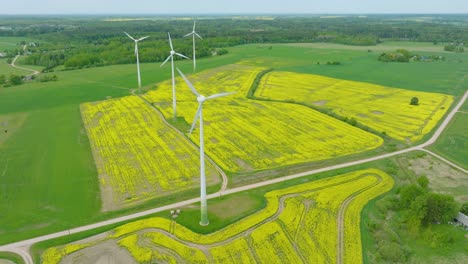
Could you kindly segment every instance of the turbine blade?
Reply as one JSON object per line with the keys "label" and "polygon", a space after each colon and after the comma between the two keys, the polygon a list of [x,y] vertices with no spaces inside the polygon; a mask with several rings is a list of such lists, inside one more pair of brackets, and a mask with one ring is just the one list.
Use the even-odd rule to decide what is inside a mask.
{"label": "turbine blade", "polygon": [[202,103],[199,103],[199,104],[196,114],[192,123],[192,125],[189,131],[190,135],[191,134],[195,127],[199,116],[201,111],[202,105]]}
{"label": "turbine blade", "polygon": [[188,57],[184,55],[179,53],[174,53],[177,55],[184,58],[189,59],[191,58],[188,58]]}
{"label": "turbine blade", "polygon": [[150,36],[146,36],[144,37],[143,37],[137,40],[137,41],[141,41],[149,37]]}
{"label": "turbine blade", "polygon": [[194,31],[195,33],[196,21],[194,21],[193,29],[193,33]]}
{"label": "turbine blade", "polygon": [[171,49],[172,50],[174,50],[171,38],[169,31],[168,33],[169,41]]}
{"label": "turbine blade", "polygon": [[224,92],[226,93],[221,93],[213,95],[206,97],[206,100],[217,98],[226,96],[237,93],[238,92]]}
{"label": "turbine blade", "polygon": [[129,33],[124,32],[129,38],[135,41],[136,41],[133,37],[128,34]]}
{"label": "turbine blade", "polygon": [[187,37],[193,34],[193,32],[192,32],[190,33],[189,33],[183,36],[183,37]]}
{"label": "turbine blade", "polygon": [[160,67],[164,66],[170,59],[172,56],[173,55],[169,55],[166,60],[162,63]]}
{"label": "turbine blade", "polygon": [[194,33],[198,38],[203,39],[199,34],[195,33]]}
{"label": "turbine blade", "polygon": [[186,77],[180,70],[178,67],[177,70],[184,80],[191,90],[197,97],[200,96],[200,95],[191,83]]}
{"label": "turbine blade", "polygon": [[135,43],[135,55],[139,54],[138,53],[138,45],[136,41]]}

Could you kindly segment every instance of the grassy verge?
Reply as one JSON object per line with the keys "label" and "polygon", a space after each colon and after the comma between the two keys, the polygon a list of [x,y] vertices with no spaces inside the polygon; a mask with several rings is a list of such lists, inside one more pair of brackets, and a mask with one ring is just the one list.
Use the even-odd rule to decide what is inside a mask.
{"label": "grassy verge", "polygon": [[0,260],[7,260],[12,262],[16,264],[23,264],[25,263],[22,257],[14,253],[8,252],[0,252]]}
{"label": "grassy verge", "polygon": [[468,170],[468,149],[465,142],[468,142],[467,126],[466,125],[468,122],[468,113],[458,112],[454,117],[445,130],[441,135],[437,142],[430,147],[430,149],[443,156],[460,166]]}

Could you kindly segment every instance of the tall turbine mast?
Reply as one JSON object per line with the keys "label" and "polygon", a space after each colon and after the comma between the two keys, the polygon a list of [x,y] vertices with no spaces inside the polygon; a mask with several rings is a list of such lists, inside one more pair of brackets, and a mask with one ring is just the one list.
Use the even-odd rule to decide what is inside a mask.
{"label": "tall turbine mast", "polygon": [[173,46],[170,34],[168,31],[168,36],[170,47],[171,49],[170,54],[167,58],[161,65],[161,67],[165,65],[169,60],[170,58],[171,62],[172,80],[172,84],[173,104],[173,115],[174,121],[175,121],[177,117],[176,104],[176,95],[175,84],[174,65],[174,55],[188,59],[190,59],[189,58],[182,54],[175,52]]}
{"label": "tall turbine mast", "polygon": [[193,28],[192,32],[185,35],[184,37],[192,36],[193,38],[193,69],[195,72],[196,68],[196,54],[195,41],[195,37],[202,39],[202,37],[198,34],[195,31],[196,23],[194,20]]}
{"label": "tall turbine mast", "polygon": [[197,98],[199,105],[190,130],[189,133],[193,133],[192,132],[199,118],[200,122],[200,189],[201,211],[201,216],[200,225],[205,226],[209,224],[207,208],[206,187],[205,165],[204,156],[204,136],[203,113],[203,104],[205,101],[220,97],[222,97],[236,93],[234,92],[230,92],[217,94],[206,97],[198,93],[198,92],[182,72],[177,68],[179,73],[185,81],[193,93]]}
{"label": "tall turbine mast", "polygon": [[138,82],[139,94],[141,94],[141,79],[140,72],[139,59],[138,42],[143,40],[149,37],[150,36],[146,36],[139,39],[136,39],[129,35],[128,33],[124,32],[127,36],[135,42],[135,54],[137,62],[137,74]]}

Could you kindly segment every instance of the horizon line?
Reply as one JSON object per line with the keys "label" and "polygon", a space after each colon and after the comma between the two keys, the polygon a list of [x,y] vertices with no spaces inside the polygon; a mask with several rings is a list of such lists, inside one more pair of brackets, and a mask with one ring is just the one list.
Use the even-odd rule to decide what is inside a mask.
{"label": "horizon line", "polygon": [[468,15],[468,12],[463,12],[459,13],[455,12],[444,12],[440,13],[424,12],[419,13],[417,12],[365,12],[361,13],[355,12],[343,13],[339,12],[335,13],[330,12],[318,13],[309,13],[305,12],[289,13],[261,12],[247,12],[245,13],[241,12],[225,13],[221,12],[219,13],[214,12],[210,13],[0,13],[0,16],[26,16],[30,15],[39,16],[52,16],[56,15],[65,16],[75,16],[79,15],[92,16],[120,15],[127,16],[140,16],[144,15],[159,16],[174,16],[197,15],[213,15],[217,16],[224,15],[222,16],[243,15],[251,16],[256,15]]}

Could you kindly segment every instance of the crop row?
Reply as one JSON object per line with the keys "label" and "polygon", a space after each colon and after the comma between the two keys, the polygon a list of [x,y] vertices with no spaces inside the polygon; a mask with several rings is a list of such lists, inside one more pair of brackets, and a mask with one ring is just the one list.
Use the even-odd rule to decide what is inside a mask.
{"label": "crop row", "polygon": [[[199,180],[199,157],[198,150],[191,145],[189,141],[164,123],[157,112],[135,95],[121,98],[94,103],[88,103],[81,105],[82,116],[91,144],[99,175],[104,210],[111,210],[169,193],[195,187]],[[207,175],[210,185],[220,180],[213,166],[208,165]]]}
{"label": "crop row", "polygon": [[[239,91],[235,95],[206,102],[203,109],[203,115],[205,122],[205,132],[206,150],[209,156],[224,169],[233,172],[242,172],[274,168],[287,165],[328,159],[370,150],[380,146],[383,142],[381,138],[311,109],[303,106],[283,103],[268,102],[246,99],[245,95],[254,78],[263,69],[239,65],[231,65],[225,70],[216,69],[189,76],[189,78],[200,93],[207,95],[224,91]],[[188,88],[181,80],[177,79],[178,84],[177,103],[178,114],[190,123],[193,118],[197,107],[197,101]],[[149,92],[146,96],[148,100],[156,105],[167,118],[172,118],[172,109],[170,104],[165,103],[170,97],[170,82],[164,82],[159,85],[157,90]],[[193,142],[198,143],[198,129],[189,136]]]}

